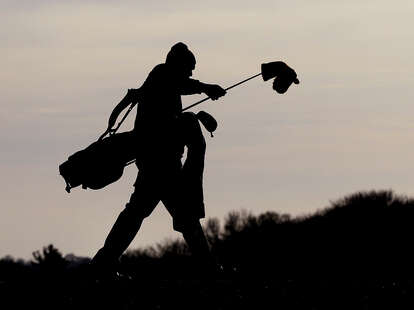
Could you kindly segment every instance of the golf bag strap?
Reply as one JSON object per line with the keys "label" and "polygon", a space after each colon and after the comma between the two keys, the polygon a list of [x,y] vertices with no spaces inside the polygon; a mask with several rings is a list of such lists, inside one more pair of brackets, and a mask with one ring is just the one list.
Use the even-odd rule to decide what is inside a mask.
{"label": "golf bag strap", "polygon": [[117,125],[115,129],[107,129],[98,139],[98,141],[103,139],[108,133],[110,136],[116,133],[117,131],[125,120],[128,115],[132,110],[137,103],[138,102],[132,102],[129,107],[127,111]]}
{"label": "golf bag strap", "polygon": [[114,130],[109,133],[111,135],[115,133],[116,133],[116,132],[120,127],[128,115],[137,103],[138,102],[132,102],[130,105],[130,106],[127,111],[124,115],[120,122],[119,122],[117,126]]}

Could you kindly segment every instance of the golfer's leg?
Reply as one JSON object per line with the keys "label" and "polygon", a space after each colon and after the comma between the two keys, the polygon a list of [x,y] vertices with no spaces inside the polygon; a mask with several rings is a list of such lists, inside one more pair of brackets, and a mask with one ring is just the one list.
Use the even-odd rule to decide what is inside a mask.
{"label": "golfer's leg", "polygon": [[135,190],[125,208],[119,215],[107,237],[103,247],[98,252],[93,259],[94,263],[107,265],[116,264],[119,258],[133,240],[139,230],[144,219],[150,215],[158,203],[159,201],[156,196],[152,191],[138,185],[137,183]]}
{"label": "golfer's leg", "polygon": [[165,174],[164,183],[161,200],[173,219],[173,226],[174,230],[181,232],[192,254],[199,264],[207,269],[215,265],[215,261],[210,252],[208,243],[200,223],[199,218],[204,216],[204,206],[201,205],[203,213],[201,216],[199,205],[194,205],[190,202],[195,201],[187,198],[188,193],[182,189],[183,180],[182,171],[171,169],[172,170]]}
{"label": "golfer's leg", "polygon": [[212,255],[206,238],[198,217],[190,214],[188,208],[183,208],[185,205],[181,203],[181,199],[175,195],[172,195],[167,198],[162,200],[163,203],[170,214],[173,218],[173,226],[174,230],[181,232],[193,256],[199,265],[207,270],[211,270],[216,268],[216,262]]}
{"label": "golfer's leg", "polygon": [[183,237],[189,247],[189,248],[193,255],[199,258],[209,257],[211,255],[210,252],[208,243],[201,226],[197,220],[197,223],[193,223],[187,227],[183,227],[182,230]]}

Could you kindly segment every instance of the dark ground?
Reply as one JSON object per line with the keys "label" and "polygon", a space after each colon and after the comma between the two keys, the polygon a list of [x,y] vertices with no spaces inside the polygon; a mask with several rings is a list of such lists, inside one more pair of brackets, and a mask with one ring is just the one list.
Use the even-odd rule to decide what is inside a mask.
{"label": "dark ground", "polygon": [[55,280],[41,280],[37,282],[11,283],[1,285],[2,304],[11,305],[2,309],[269,309],[414,309],[414,280],[394,280],[362,281],[355,279],[342,282],[337,280],[305,279],[298,280],[234,278],[208,281],[168,279],[160,280],[138,279],[125,282],[101,283],[95,283],[84,281],[78,283]]}

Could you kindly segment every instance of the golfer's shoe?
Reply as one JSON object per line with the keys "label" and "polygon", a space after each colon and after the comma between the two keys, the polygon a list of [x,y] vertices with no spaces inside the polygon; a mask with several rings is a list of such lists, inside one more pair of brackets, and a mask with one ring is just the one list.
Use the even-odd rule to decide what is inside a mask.
{"label": "golfer's shoe", "polygon": [[114,264],[108,265],[94,263],[93,261],[89,264],[88,273],[88,278],[92,281],[96,283],[120,282],[123,282],[133,280],[130,276],[117,270],[117,265]]}
{"label": "golfer's shoe", "polygon": [[97,284],[118,283],[123,283],[127,282],[132,281],[132,277],[126,274],[118,272],[101,272],[103,273],[95,274],[92,280]]}

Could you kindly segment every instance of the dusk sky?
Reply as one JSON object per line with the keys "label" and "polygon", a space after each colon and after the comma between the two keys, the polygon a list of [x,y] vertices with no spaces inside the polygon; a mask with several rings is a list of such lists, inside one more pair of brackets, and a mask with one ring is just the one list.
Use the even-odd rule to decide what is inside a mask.
{"label": "dusk sky", "polygon": [[[271,83],[258,78],[229,91],[226,96],[215,102],[208,101],[192,111],[204,110],[214,115],[220,124],[213,139],[206,132],[207,148],[204,184],[207,218],[216,217],[222,221],[231,210],[245,210],[258,214],[269,211],[302,216],[327,206],[332,201],[359,190],[392,189],[397,193],[414,196],[414,106],[413,102],[414,68],[414,4],[413,0],[289,1],[104,1],[0,0],[0,94],[2,110],[0,117],[0,183],[1,197],[0,220],[0,257],[8,255],[29,260],[32,252],[52,243],[64,254],[91,256],[101,247],[110,228],[132,193],[137,170],[133,165],[126,169],[121,180],[99,191],[75,189],[68,195],[57,167],[70,155],[94,142],[106,128],[109,114],[129,88],[138,88],[155,65],[163,62],[171,46],[180,41],[186,43],[196,56],[197,64],[193,77],[207,83],[215,83],[226,87],[259,72],[261,63],[282,60],[295,69],[302,84],[292,86],[285,95],[273,92]],[[171,218],[161,203],[145,222],[130,248],[153,245],[167,238],[178,238],[180,234],[173,231]],[[182,97],[185,106],[205,97],[199,95]],[[120,130],[131,130],[135,110]]]}

